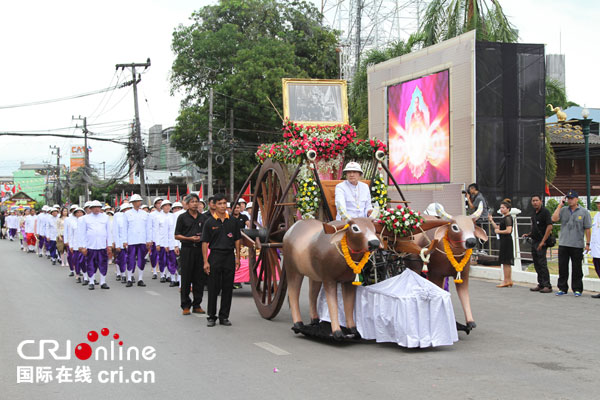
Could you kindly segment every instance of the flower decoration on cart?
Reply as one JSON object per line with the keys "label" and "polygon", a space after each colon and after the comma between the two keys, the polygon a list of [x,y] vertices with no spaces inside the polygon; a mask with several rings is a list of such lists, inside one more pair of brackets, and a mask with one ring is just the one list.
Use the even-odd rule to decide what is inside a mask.
{"label": "flower decoration on cart", "polygon": [[389,208],[383,211],[379,221],[384,225],[385,229],[399,237],[408,237],[413,235],[414,231],[418,230],[424,222],[424,219],[419,212],[411,210],[410,207],[399,205],[395,208]]}
{"label": "flower decoration on cart", "polygon": [[385,209],[388,203],[391,199],[387,196],[388,192],[388,186],[382,174],[378,172],[371,185],[371,194],[372,202],[379,204],[380,209]]}
{"label": "flower decoration on cart", "polygon": [[296,203],[299,212],[304,219],[311,218],[316,218],[315,214],[319,208],[320,200],[320,189],[315,181],[311,176],[298,180],[298,190],[296,196]]}

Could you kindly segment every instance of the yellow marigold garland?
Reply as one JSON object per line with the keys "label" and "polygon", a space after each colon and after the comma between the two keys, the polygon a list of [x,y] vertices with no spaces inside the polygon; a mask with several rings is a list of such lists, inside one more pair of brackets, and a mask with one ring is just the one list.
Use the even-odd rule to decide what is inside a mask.
{"label": "yellow marigold garland", "polygon": [[448,259],[457,272],[457,276],[454,280],[455,283],[463,283],[461,276],[461,272],[463,271],[464,267],[469,260],[472,254],[472,249],[467,249],[460,263],[455,258],[446,235],[443,237],[443,242],[445,253]]}
{"label": "yellow marigold garland", "polygon": [[359,274],[361,273],[364,266],[368,260],[370,255],[370,251],[366,251],[359,263],[357,265],[351,257],[349,251],[346,235],[345,234],[341,241],[341,246],[344,257],[348,266],[352,269],[355,274],[355,280],[351,283],[357,286],[362,284],[359,279]]}

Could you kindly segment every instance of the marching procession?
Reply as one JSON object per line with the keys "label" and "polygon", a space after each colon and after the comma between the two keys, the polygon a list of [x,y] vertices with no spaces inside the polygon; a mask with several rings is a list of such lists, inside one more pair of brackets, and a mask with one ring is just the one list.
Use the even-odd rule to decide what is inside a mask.
{"label": "marching procession", "polygon": [[[126,287],[145,287],[144,278],[145,265],[150,262],[152,279],[180,289],[182,314],[207,313],[201,306],[204,289],[208,285],[208,326],[214,326],[218,316],[221,325],[230,326],[229,313],[234,285],[233,271],[240,268],[240,232],[248,218],[243,200],[232,210],[224,195],[216,195],[209,199],[209,209],[205,211],[205,202],[193,193],[187,195],[182,202],[155,197],[151,208],[143,204],[142,196],[134,194],[125,202],[115,209],[96,200],[87,202],[81,207],[77,205],[66,207],[44,205],[38,213],[32,208],[21,211],[12,211],[6,218],[6,225],[9,241],[19,241],[21,250],[41,258],[46,257],[52,264],[70,268],[68,276],[78,283],[93,291],[98,284],[101,289],[108,290],[107,276],[110,264],[115,265],[115,279]],[[221,306],[217,315],[216,301],[221,293]],[[194,299],[189,300],[191,291]]]}

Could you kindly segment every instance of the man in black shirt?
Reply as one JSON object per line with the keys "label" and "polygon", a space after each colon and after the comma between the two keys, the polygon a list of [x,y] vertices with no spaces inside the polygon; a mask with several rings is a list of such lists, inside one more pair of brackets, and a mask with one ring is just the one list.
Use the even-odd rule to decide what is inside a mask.
{"label": "man in black shirt", "polygon": [[[240,268],[240,226],[238,220],[228,215],[226,211],[227,201],[224,195],[218,194],[214,196],[215,212],[205,223],[202,234],[204,263],[204,270],[209,275],[208,282],[208,319],[207,326],[211,327],[215,326],[217,314],[216,310],[217,296],[221,291],[221,302],[218,316],[221,325],[230,326],[229,316],[231,305],[235,271]],[[210,256],[207,255],[210,248]]]}
{"label": "man in black shirt", "polygon": [[[185,199],[188,205],[187,211],[178,217],[175,229],[175,239],[181,241],[180,258],[179,260],[181,269],[181,305],[183,315],[190,315],[190,307],[194,308],[192,312],[201,314],[205,313],[201,306],[204,288],[207,278],[203,268],[202,243],[202,236],[203,227],[207,219],[206,215],[198,213],[199,197],[195,194],[188,194]],[[190,284],[192,284],[193,298],[193,303],[190,299]]]}
{"label": "man in black shirt", "polygon": [[531,252],[536,272],[538,275],[538,286],[529,290],[533,291],[537,291],[541,293],[551,293],[552,289],[549,272],[547,265],[547,246],[546,242],[552,231],[552,222],[550,213],[543,205],[541,195],[534,195],[531,199],[531,203],[536,213],[532,218],[532,222],[531,233],[523,235],[531,237]]}
{"label": "man in black shirt", "polygon": [[215,205],[214,196],[208,198],[208,206],[206,210],[205,209],[204,214],[208,217],[212,216],[215,212]]}
{"label": "man in black shirt", "polygon": [[239,203],[234,207],[233,211],[232,216],[238,220],[240,224],[240,229],[243,229],[248,227],[247,221],[248,223],[249,219],[246,215],[241,213],[241,206]]}

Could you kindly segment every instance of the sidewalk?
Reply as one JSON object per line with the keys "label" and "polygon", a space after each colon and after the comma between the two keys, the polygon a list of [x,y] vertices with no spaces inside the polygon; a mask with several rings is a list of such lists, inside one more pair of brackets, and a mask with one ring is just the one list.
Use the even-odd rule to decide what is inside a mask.
{"label": "sidewalk", "polygon": [[[502,281],[502,269],[497,266],[487,267],[489,266],[471,265],[469,276],[479,278]],[[516,283],[527,283],[535,285],[537,284],[537,274],[533,272],[515,270],[513,267],[512,274],[512,280]],[[600,279],[583,277],[583,281],[584,291],[600,292]],[[558,276],[551,273],[550,280],[554,289],[556,289]]]}

